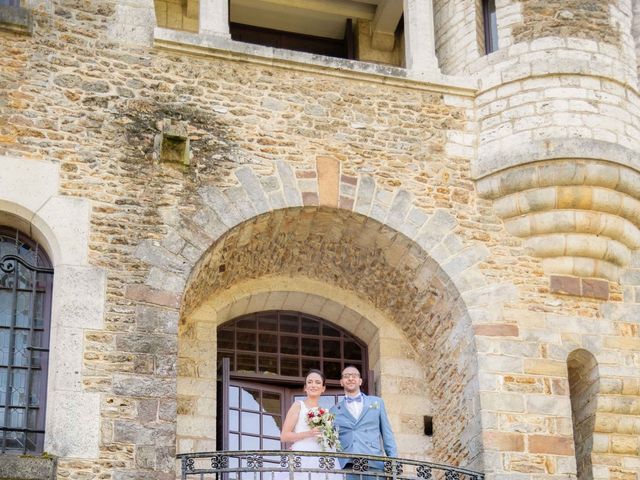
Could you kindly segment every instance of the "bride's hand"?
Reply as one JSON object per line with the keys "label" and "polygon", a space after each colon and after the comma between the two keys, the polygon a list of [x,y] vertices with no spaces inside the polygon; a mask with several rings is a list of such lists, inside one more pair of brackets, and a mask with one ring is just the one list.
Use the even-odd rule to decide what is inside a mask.
{"label": "bride's hand", "polygon": [[320,427],[315,427],[308,431],[309,435],[309,437],[319,437],[321,436],[321,432],[319,428]]}

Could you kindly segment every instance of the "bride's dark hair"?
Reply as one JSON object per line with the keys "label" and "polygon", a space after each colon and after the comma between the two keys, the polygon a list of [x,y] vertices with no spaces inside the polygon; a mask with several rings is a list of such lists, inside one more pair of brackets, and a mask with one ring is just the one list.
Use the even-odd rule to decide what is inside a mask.
{"label": "bride's dark hair", "polygon": [[324,386],[326,382],[326,378],[322,371],[321,371],[317,369],[311,369],[307,371],[304,378],[305,379],[305,383],[306,385],[306,381],[309,375],[314,374],[314,373],[319,375],[321,377],[322,381],[322,385]]}

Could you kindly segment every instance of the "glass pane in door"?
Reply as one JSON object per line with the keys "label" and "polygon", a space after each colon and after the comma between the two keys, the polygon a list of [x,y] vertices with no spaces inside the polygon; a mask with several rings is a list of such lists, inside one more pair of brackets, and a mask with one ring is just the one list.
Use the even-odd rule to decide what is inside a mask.
{"label": "glass pane in door", "polygon": [[[344,392],[335,390],[337,391],[327,391],[321,396],[319,401],[319,405],[324,408],[330,408],[335,405],[344,398]],[[305,399],[306,395],[302,394],[298,394],[293,396],[293,401],[301,401]]]}
{"label": "glass pane in door", "polygon": [[230,401],[227,413],[228,426],[227,439],[228,448],[232,450],[255,450],[280,449],[280,435],[282,426],[284,389],[280,387],[273,387],[250,382],[232,381],[229,387],[230,399],[234,397],[233,392],[238,392],[239,402]]}

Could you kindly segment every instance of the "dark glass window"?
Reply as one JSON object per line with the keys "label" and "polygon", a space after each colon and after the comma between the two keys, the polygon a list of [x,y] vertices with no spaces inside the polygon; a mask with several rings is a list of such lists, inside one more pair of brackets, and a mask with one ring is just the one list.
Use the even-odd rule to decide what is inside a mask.
{"label": "dark glass window", "polygon": [[267,46],[328,56],[332,57],[354,59],[354,35],[351,20],[346,20],[344,38],[340,39],[327,38],[277,30],[232,22],[230,24],[230,33],[233,40]]}
{"label": "dark glass window", "polygon": [[43,450],[50,316],[53,269],[45,253],[35,242],[16,230],[0,227],[0,452],[37,453]]}
{"label": "dark glass window", "polygon": [[309,368],[322,368],[328,379],[337,385],[344,366],[352,364],[366,373],[366,347],[357,339],[338,327],[324,320],[297,312],[283,312],[276,311],[259,313],[240,317],[225,324],[218,328],[218,361],[222,362],[222,358],[230,358],[230,366],[232,373],[251,376],[290,377],[284,381],[301,382],[302,377]]}
{"label": "dark glass window", "polygon": [[498,49],[498,39],[497,22],[495,0],[482,0],[483,12],[484,35],[485,41],[485,50],[486,54],[492,53]]}
{"label": "dark glass window", "polygon": [[0,5],[17,6],[21,5],[20,4],[20,0],[0,0]]}

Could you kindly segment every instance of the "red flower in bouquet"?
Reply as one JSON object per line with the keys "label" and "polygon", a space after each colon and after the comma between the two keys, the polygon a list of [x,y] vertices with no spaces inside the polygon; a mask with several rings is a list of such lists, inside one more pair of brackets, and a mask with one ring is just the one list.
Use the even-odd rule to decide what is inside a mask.
{"label": "red flower in bouquet", "polygon": [[307,424],[312,428],[318,428],[322,435],[318,438],[318,442],[324,447],[333,448],[340,451],[340,443],[338,438],[338,434],[333,424],[334,420],[334,415],[329,412],[328,410],[321,407],[312,407],[307,414]]}

